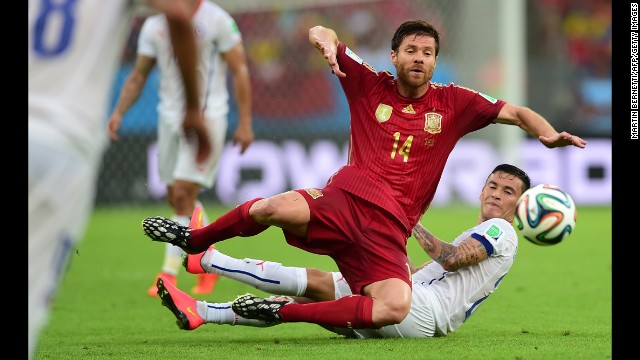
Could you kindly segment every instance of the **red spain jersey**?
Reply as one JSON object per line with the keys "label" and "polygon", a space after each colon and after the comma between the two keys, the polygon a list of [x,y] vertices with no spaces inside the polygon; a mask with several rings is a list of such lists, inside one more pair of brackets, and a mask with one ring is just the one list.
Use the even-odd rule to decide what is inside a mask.
{"label": "red spain jersey", "polygon": [[415,225],[431,203],[448,158],[460,138],[469,133],[485,127],[494,121],[505,102],[461,86],[430,83],[428,90],[422,97],[415,99],[403,97],[398,93],[395,80],[392,74],[386,71],[378,72],[343,44],[339,42],[337,58],[340,68],[346,75],[340,82],[349,104],[351,120],[348,163],[337,171],[326,184],[340,188],[377,205],[393,214],[406,228],[408,237]]}

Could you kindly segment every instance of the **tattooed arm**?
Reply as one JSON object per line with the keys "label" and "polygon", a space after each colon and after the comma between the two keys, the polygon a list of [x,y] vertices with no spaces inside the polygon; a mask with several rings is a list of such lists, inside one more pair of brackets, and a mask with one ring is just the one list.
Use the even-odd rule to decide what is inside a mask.
{"label": "tattooed arm", "polygon": [[[488,258],[488,254],[484,246],[478,241],[469,236],[457,245],[450,244],[442,241],[437,238],[432,234],[422,225],[419,223],[413,228],[413,234],[422,248],[432,259],[440,264],[446,271],[455,271],[464,267],[476,264]],[[425,264],[415,270],[418,270],[426,265]]]}

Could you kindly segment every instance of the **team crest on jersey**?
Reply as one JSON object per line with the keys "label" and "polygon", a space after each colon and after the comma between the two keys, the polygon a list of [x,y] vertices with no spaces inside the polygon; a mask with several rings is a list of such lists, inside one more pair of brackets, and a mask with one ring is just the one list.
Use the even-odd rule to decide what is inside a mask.
{"label": "team crest on jersey", "polygon": [[441,132],[441,125],[442,115],[435,113],[426,113],[425,116],[425,123],[424,130],[431,134],[436,134]]}
{"label": "team crest on jersey", "polygon": [[321,190],[313,188],[309,189],[305,189],[305,190],[314,200],[318,198],[323,196],[323,194]]}
{"label": "team crest on jersey", "polygon": [[392,107],[388,105],[384,104],[380,103],[382,104],[379,104],[376,110],[375,115],[377,120],[382,123],[390,119],[392,112]]}

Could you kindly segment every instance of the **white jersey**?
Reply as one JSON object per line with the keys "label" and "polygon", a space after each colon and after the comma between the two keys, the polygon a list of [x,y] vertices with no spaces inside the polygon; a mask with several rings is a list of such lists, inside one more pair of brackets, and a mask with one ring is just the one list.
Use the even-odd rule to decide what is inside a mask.
{"label": "white jersey", "polygon": [[[451,244],[457,244],[470,236],[481,242],[487,250],[489,258],[475,265],[451,272],[446,271],[435,261],[430,263],[412,276],[412,302],[409,315],[399,324],[386,326],[376,330],[366,329],[357,329],[353,330],[337,329],[336,333],[363,338],[386,338],[393,337],[416,338],[438,336],[444,336],[457,329],[477,310],[479,306],[498,286],[513,264],[517,252],[518,238],[516,231],[510,223],[500,218],[492,218],[462,233]],[[351,294],[348,285],[340,280],[339,273],[334,273],[334,281],[337,298]]]}
{"label": "white jersey", "polygon": [[133,8],[132,2],[127,0],[116,0],[34,1],[30,0],[28,8],[28,106],[29,122],[45,122],[63,132],[66,137],[73,139],[77,146],[89,150],[93,154],[105,147],[107,142],[105,124],[109,98],[114,78],[130,27]]}
{"label": "white jersey", "polygon": [[424,291],[436,296],[441,308],[434,312],[436,327],[436,335],[441,336],[456,330],[477,310],[479,306],[499,285],[513,264],[518,249],[518,235],[510,222],[500,218],[492,218],[464,232],[454,240],[452,244],[457,244],[470,236],[481,242],[485,247],[489,255],[487,259],[475,265],[463,268],[453,272],[447,272],[436,262],[431,263],[413,275],[413,291],[419,293]]}
{"label": "white jersey", "polygon": [[28,201],[29,214],[28,239],[28,333],[29,359],[33,357],[39,334],[48,317],[51,303],[68,262],[70,253],[81,237],[92,209],[100,161],[107,144],[106,121],[108,103],[114,78],[130,27],[135,4],[127,0],[30,0],[28,6],[28,141],[29,192]]}
{"label": "white jersey", "polygon": [[[200,100],[208,114],[215,115],[227,115],[229,95],[226,82],[227,70],[227,62],[220,56],[241,42],[241,35],[233,18],[224,10],[217,5],[207,1],[201,1],[193,17],[192,21],[195,29],[198,52],[198,78],[200,89]],[[164,14],[157,14],[146,19],[141,29],[138,41],[137,54],[155,58],[161,75],[160,82],[158,111],[161,120],[170,119],[181,122],[184,109],[184,92],[179,70],[176,64],[168,34],[168,27]]]}

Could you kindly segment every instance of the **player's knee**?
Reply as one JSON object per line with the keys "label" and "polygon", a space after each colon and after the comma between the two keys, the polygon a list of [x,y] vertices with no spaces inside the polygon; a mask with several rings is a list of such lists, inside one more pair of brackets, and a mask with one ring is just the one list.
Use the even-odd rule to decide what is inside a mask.
{"label": "player's knee", "polygon": [[318,269],[306,268],[307,284],[304,296],[317,301],[328,301],[335,300],[335,290],[334,286],[333,275],[331,272],[326,272]]}
{"label": "player's knee", "polygon": [[274,202],[272,198],[266,198],[257,201],[251,205],[249,210],[249,214],[252,218],[260,223],[269,223],[277,214],[278,208],[277,201]]}
{"label": "player's knee", "polygon": [[178,183],[173,185],[172,190],[170,193],[169,200],[170,203],[178,213],[182,213],[189,212],[193,207],[197,198],[197,191],[195,191],[196,187],[191,184],[186,184]]}
{"label": "player's knee", "polygon": [[401,323],[408,314],[410,309],[411,303],[410,298],[408,302],[402,297],[393,297],[386,299],[378,299],[374,302],[373,315],[372,321],[378,326],[383,326],[397,324]]}
{"label": "player's knee", "polygon": [[255,220],[261,223],[269,223],[271,224],[288,220],[287,213],[291,211],[292,203],[294,198],[291,192],[287,192],[259,200],[254,203],[249,210],[249,215]]}

